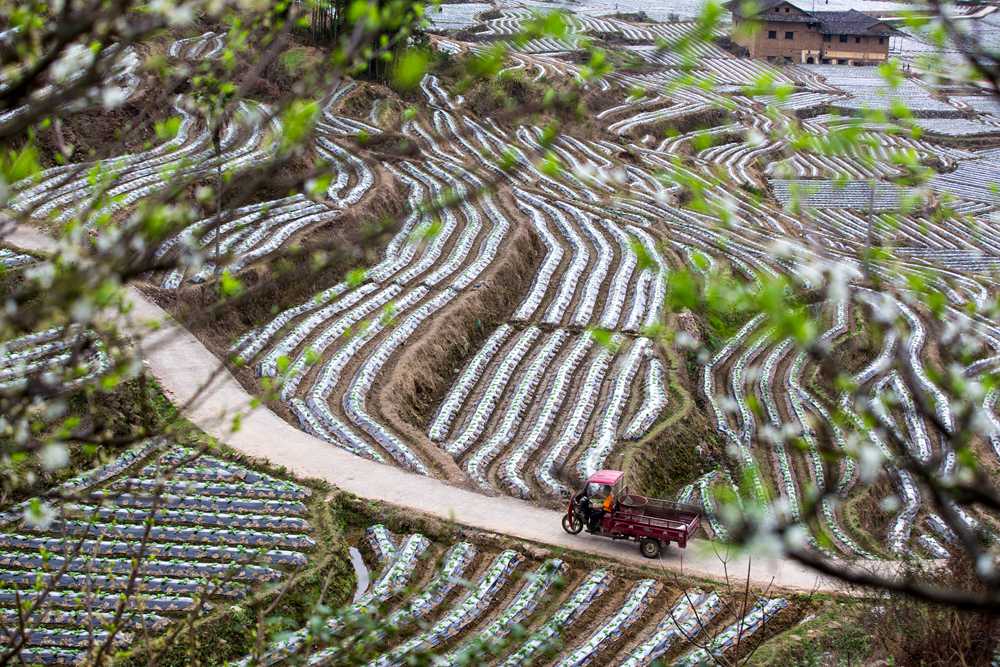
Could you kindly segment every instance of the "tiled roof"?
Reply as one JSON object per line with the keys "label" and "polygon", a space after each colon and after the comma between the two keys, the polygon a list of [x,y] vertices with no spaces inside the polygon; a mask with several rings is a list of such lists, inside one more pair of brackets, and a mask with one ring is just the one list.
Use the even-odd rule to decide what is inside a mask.
{"label": "tiled roof", "polygon": [[[765,19],[771,18],[762,15],[777,7],[786,3],[800,10],[803,14],[795,15],[781,15],[774,19],[784,22],[805,22],[818,24],[819,31],[824,34],[863,35],[879,36],[896,33],[895,29],[876,18],[853,9],[846,11],[809,11],[787,0],[758,0],[755,4],[755,16]],[[731,0],[724,5],[737,17],[745,17],[741,7],[746,0]]]}
{"label": "tiled roof", "polygon": [[828,34],[863,35],[877,35],[892,31],[887,25],[883,24],[880,20],[853,9],[845,11],[831,11],[813,12],[812,16],[820,21],[820,32]]}

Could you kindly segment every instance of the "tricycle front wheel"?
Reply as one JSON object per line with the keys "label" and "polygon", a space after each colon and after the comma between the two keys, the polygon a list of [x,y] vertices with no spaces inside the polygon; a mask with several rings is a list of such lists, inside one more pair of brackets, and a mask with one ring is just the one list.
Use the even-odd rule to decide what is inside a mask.
{"label": "tricycle front wheel", "polygon": [[658,558],[660,556],[662,549],[660,541],[656,539],[647,537],[641,539],[639,546],[641,554],[646,557],[652,559]]}
{"label": "tricycle front wheel", "polygon": [[562,517],[562,527],[567,533],[575,535],[581,532],[584,526],[584,524],[580,517],[575,513],[568,513]]}

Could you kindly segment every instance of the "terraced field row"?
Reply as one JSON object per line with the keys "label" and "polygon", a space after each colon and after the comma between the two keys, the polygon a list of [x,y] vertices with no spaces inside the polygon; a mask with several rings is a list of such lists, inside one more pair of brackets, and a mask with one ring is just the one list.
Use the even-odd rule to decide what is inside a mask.
{"label": "terraced field row", "polygon": [[108,628],[116,624],[123,629],[113,640],[114,648],[128,647],[137,637],[159,635],[184,614],[210,610],[216,603],[241,599],[254,586],[283,579],[289,571],[304,566],[313,543],[306,504],[309,489],[156,439],[123,454],[114,461],[67,482],[48,495],[68,500],[53,506],[44,520],[27,520],[28,501],[0,513],[0,616],[4,621],[3,639],[9,646],[22,646],[20,658],[28,664],[75,664],[110,637]]}
{"label": "terraced field row", "polygon": [[[92,331],[83,331],[79,327],[61,328],[56,327],[3,342],[0,346],[0,391],[17,392],[22,390],[30,383],[35,382],[56,394],[69,392],[95,379],[110,369],[111,361],[101,342]],[[21,255],[28,258],[13,266],[21,266],[36,261],[32,257]]]}
{"label": "terraced field row", "polygon": [[[877,223],[881,239],[894,239],[901,264],[915,269],[933,264],[937,274],[932,278],[946,296],[959,322],[965,319],[956,309],[986,305],[991,289],[989,281],[975,274],[992,273],[998,248],[986,216],[994,202],[986,193],[992,150],[977,153],[873,130],[868,136],[879,146],[855,157],[796,156],[799,182],[771,180],[778,201],[792,201],[792,185],[800,187],[800,201],[811,219],[807,226],[797,225],[763,203],[756,208],[776,222],[773,228],[799,232],[816,239],[841,261],[853,262],[867,234],[866,211],[871,207],[884,212]],[[857,473],[849,464],[831,472],[818,455],[819,439],[832,436],[834,446],[845,447],[844,435],[830,422],[829,408],[802,383],[810,363],[801,355],[790,355],[789,341],[770,341],[750,326],[706,366],[703,392],[715,407],[720,432],[737,446],[745,470],[757,471],[757,492],[763,497],[780,495],[795,516],[804,488],[832,482],[841,498],[851,498]],[[902,506],[887,522],[886,533],[869,534],[869,529],[843,517],[838,503],[825,504],[819,522],[812,530],[827,533],[838,552],[870,557],[873,549],[902,555],[916,548],[939,557],[954,538],[940,519],[922,508],[921,494],[911,478],[890,466]],[[915,151],[924,160],[936,162],[944,171],[935,181],[955,193],[955,211],[980,215],[980,219],[957,218],[943,222],[921,212],[902,215],[897,212],[905,191],[878,181],[895,176],[894,151]],[[711,265],[728,266],[752,280],[752,271],[789,274],[809,285],[801,266],[809,260],[788,261],[766,256],[767,234],[749,233],[735,244],[700,238],[696,245]],[[916,416],[914,402],[897,371],[885,372],[872,360],[872,370],[859,376],[877,399],[890,389],[897,407],[885,423],[923,459],[939,452],[927,426]],[[738,139],[703,150],[695,158],[722,167],[728,183],[759,187],[761,157],[781,147],[739,142],[738,126],[720,126],[718,131]],[[927,335],[923,315],[899,303],[895,305],[906,325],[907,366],[915,371],[920,390],[927,393],[938,407],[939,417],[949,424],[947,401],[924,370]],[[774,437],[775,429],[786,423],[796,424],[810,446],[804,456],[790,452]],[[844,338],[849,326],[844,304],[828,306],[835,325],[825,335],[832,344]],[[747,391],[769,410],[761,430],[744,398]],[[685,228],[673,219],[694,217],[663,212],[655,228],[669,227],[668,237]],[[851,88],[857,76],[871,77],[871,71],[832,79],[844,87],[843,93],[860,100]],[[995,340],[993,323],[977,317],[972,325],[990,340]],[[805,122],[822,135],[837,119],[831,116]],[[662,143],[659,150],[677,150],[685,147],[685,134]],[[738,187],[720,188],[720,195],[741,200]],[[863,182],[833,184],[832,178],[865,178]],[[691,488],[707,490],[712,484],[710,477]],[[890,462],[895,455],[885,443],[879,443]],[[983,523],[977,517],[965,516],[970,527]],[[743,120],[748,128],[760,126],[752,116]],[[994,420],[995,397],[990,397],[988,412]],[[649,152],[633,144],[630,149],[645,157]],[[773,161],[767,169],[776,173],[783,167]],[[647,100],[634,103],[636,110],[651,105]],[[628,112],[627,105],[604,116]],[[749,245],[747,254],[739,252],[741,243]],[[945,124],[950,119],[932,120],[922,122]],[[849,323],[852,331],[864,326],[859,323]],[[871,300],[864,293],[851,300]],[[945,467],[953,459],[944,451]],[[984,350],[986,360],[996,351]]]}
{"label": "terraced field row", "polygon": [[[657,163],[622,171],[622,178],[640,193],[611,221],[596,204],[599,192],[613,193],[617,184],[588,177],[613,164],[615,145],[561,137],[550,149],[571,168],[564,179],[542,173],[529,156],[538,153],[540,130],[523,126],[514,133],[515,143],[505,143],[499,127],[454,114],[462,100],[452,99],[432,77],[422,87],[433,110],[426,119],[407,122],[403,130],[421,145],[428,158],[419,163],[403,162],[389,170],[408,190],[411,207],[453,188],[472,192],[484,181],[474,173],[498,174],[495,161],[503,150],[511,148],[522,169],[513,173],[505,197],[487,193],[442,213],[437,235],[422,244],[406,242],[431,221],[418,211],[409,215],[381,261],[359,286],[337,285],[280,314],[275,320],[244,336],[231,351],[266,376],[277,374],[279,358],[289,356],[291,377],[285,381],[280,395],[305,428],[331,442],[378,461],[392,461],[422,473],[459,474],[484,490],[494,489],[524,497],[554,496],[605,463],[623,439],[638,439],[667,405],[662,364],[650,340],[631,338],[661,319],[665,286],[662,274],[670,262],[661,252],[662,236],[652,227],[667,193],[651,174]],[[498,260],[498,251],[520,229],[529,229],[544,248],[536,272],[507,323],[495,330],[452,386],[423,436],[378,411],[383,404],[377,390],[378,378],[406,340],[452,310]],[[722,241],[691,218],[678,233],[696,247]],[[593,325],[618,333],[613,351],[596,346],[583,330]],[[387,326],[383,310],[391,301],[395,325]],[[363,322],[367,323],[359,336],[343,337]],[[649,266],[639,266],[638,246]],[[748,254],[748,266],[760,261]]]}
{"label": "terraced field row", "polygon": [[[366,531],[366,551],[380,572],[347,613],[361,615],[386,607],[388,627],[376,644],[381,653],[369,662],[374,665],[400,665],[424,652],[434,651],[436,664],[492,664],[514,666],[541,664],[578,667],[590,664],[619,664],[634,667],[654,663],[689,665],[707,664],[759,643],[778,625],[785,625],[797,614],[783,598],[752,599],[743,618],[731,596],[695,589],[677,591],[654,579],[635,579],[602,569],[582,570],[557,557],[538,561],[511,549],[496,551],[467,541],[440,545],[419,534],[395,536],[381,525],[373,525]],[[311,649],[304,629],[268,647],[261,656],[248,656],[240,664],[335,664],[338,648]],[[336,617],[328,622],[329,630],[344,632],[343,619]]]}

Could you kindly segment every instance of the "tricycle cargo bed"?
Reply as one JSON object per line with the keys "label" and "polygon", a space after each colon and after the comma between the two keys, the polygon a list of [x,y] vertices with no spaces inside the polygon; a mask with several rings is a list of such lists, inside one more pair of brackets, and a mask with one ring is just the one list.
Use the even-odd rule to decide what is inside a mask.
{"label": "tricycle cargo bed", "polygon": [[620,505],[621,511],[643,514],[653,517],[673,520],[686,524],[690,524],[701,515],[699,511],[695,506],[632,494],[628,494],[622,499]]}

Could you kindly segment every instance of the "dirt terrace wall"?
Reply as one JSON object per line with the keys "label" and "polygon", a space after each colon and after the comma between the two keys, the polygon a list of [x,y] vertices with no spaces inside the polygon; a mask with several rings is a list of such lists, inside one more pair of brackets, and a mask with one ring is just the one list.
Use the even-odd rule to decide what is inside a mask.
{"label": "dirt terrace wall", "polygon": [[498,198],[510,219],[516,221],[513,230],[501,249],[499,258],[473,287],[461,295],[438,316],[432,319],[387,367],[393,369],[381,381],[376,391],[379,410],[385,419],[404,437],[419,444],[435,459],[444,453],[426,437],[426,429],[438,405],[454,382],[459,372],[498,326],[507,321],[530,287],[544,253],[544,247],[505,193],[501,193]]}

